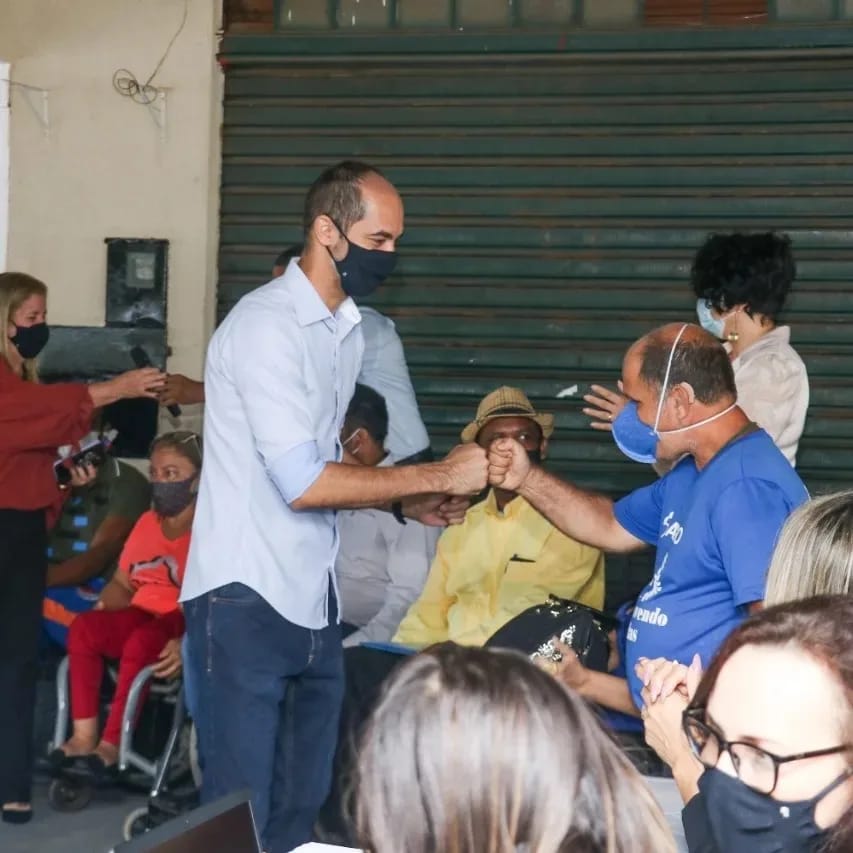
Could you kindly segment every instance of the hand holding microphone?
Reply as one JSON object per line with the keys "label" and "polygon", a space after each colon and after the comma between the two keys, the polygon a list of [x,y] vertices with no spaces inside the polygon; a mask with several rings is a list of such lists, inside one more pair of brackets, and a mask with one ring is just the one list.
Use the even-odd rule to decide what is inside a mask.
{"label": "hand holding microphone", "polygon": [[[155,369],[149,356],[145,349],[141,346],[136,346],[131,349],[130,354],[133,361],[140,370],[147,369]],[[181,408],[176,404],[167,405],[167,409],[172,416],[176,418],[181,417]]]}

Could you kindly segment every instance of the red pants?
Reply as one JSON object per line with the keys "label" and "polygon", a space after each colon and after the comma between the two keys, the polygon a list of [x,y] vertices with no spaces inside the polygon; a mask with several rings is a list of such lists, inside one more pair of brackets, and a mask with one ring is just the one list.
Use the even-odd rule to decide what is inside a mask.
{"label": "red pants", "polygon": [[106,742],[117,746],[120,742],[121,722],[129,691],[134,679],[143,668],[156,662],[166,643],[171,639],[182,637],[185,628],[182,610],[177,610],[162,616],[156,616],[140,609],[131,607],[117,611],[95,610],[79,614],[70,626],[67,644],[70,666],[71,699],[72,719],[77,720],[97,717],[99,712],[99,699],[105,659],[119,660],[118,678],[115,692],[102,738]]}

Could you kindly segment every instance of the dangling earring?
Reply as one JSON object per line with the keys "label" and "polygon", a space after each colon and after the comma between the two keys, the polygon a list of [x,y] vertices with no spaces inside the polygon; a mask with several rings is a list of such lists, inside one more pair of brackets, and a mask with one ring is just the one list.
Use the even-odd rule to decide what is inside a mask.
{"label": "dangling earring", "polygon": [[727,334],[727,341],[732,344],[737,342],[739,338],[739,334],[737,330],[737,317],[739,312],[736,312],[734,320],[735,324],[734,329]]}

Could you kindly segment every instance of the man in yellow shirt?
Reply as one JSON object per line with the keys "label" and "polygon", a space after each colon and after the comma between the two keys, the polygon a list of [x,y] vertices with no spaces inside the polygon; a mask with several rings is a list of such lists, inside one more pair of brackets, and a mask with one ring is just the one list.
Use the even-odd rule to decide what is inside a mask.
{"label": "man in yellow shirt", "polygon": [[[447,640],[467,645],[482,645],[511,618],[529,607],[544,602],[552,594],[601,609],[604,599],[604,558],[601,551],[566,536],[516,493],[492,488],[484,501],[470,508],[462,524],[445,530],[440,539],[424,590],[401,623],[393,641],[416,649]],[[478,407],[476,419],[462,432],[462,443],[476,442],[486,450],[498,439],[513,438],[520,443],[535,463],[546,457],[554,416],[537,412],[521,389],[502,387],[485,397]]]}
{"label": "man in yellow shirt", "polygon": [[[604,597],[604,558],[601,551],[567,537],[515,493],[492,488],[485,499],[468,510],[464,522],[443,532],[423,591],[400,624],[393,642],[412,649],[448,640],[467,645],[482,645],[513,616],[534,605],[545,602],[550,594],[602,608]],[[356,735],[375,702],[383,681],[405,657],[401,654],[364,646],[345,649],[346,685],[332,791],[321,813],[321,840],[353,845],[355,841],[342,810],[343,793],[348,789],[354,760],[352,746]],[[553,415],[537,412],[521,389],[502,387],[486,396],[478,407],[476,418],[462,431],[462,443],[476,442],[487,451],[493,441],[510,437],[519,442],[536,464],[546,456],[554,425]]]}

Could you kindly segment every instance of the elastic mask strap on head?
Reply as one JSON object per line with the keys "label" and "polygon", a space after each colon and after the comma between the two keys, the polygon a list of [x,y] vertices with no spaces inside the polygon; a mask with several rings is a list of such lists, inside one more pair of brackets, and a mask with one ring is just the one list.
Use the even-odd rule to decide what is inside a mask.
{"label": "elastic mask strap on head", "polygon": [[350,246],[351,242],[345,232],[341,227],[337,220],[326,214],[335,227],[339,232],[339,233]]}
{"label": "elastic mask strap on head", "polygon": [[671,435],[685,432],[708,424],[726,415],[738,406],[736,401],[727,408],[696,423],[683,427],[670,430],[661,431],[659,435]]}
{"label": "elastic mask strap on head", "polygon": [[[336,220],[328,214],[325,214],[347,243],[349,247],[350,242],[345,233]],[[330,260],[334,267],[337,268],[337,265],[345,260],[346,256],[342,261],[337,261],[333,254],[330,246],[324,246],[325,250],[326,250]]]}
{"label": "elastic mask strap on head", "polygon": [[689,324],[684,323],[681,328],[673,343],[668,360],[656,415],[653,431],[658,434],[658,429],[671,373],[672,365],[678,344]]}
{"label": "elastic mask strap on head", "polygon": [[819,803],[825,797],[834,790],[839,787],[849,778],[853,775],[853,767],[849,767],[831,782],[817,793],[812,799],[815,804]]}

